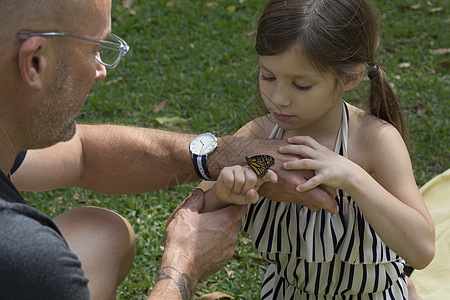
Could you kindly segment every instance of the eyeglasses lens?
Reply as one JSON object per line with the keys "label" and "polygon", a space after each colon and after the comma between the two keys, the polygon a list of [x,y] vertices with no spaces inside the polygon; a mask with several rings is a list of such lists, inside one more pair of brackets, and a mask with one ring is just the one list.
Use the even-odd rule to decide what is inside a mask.
{"label": "eyeglasses lens", "polygon": [[118,46],[116,47],[112,47],[104,46],[99,50],[98,59],[99,59],[103,62],[108,65],[115,65],[119,59],[121,54],[120,46],[121,44],[119,40],[112,36],[110,36],[105,40],[114,44]]}

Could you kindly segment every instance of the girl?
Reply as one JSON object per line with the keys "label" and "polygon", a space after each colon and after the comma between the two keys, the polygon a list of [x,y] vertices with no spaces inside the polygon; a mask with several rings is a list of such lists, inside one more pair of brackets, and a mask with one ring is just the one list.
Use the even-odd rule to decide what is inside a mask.
{"label": "girl", "polygon": [[[270,264],[262,284],[261,299],[409,299],[404,269],[405,261],[417,270],[426,267],[434,256],[434,227],[433,222],[415,183],[408,152],[403,139],[406,135],[404,121],[396,98],[376,58],[378,39],[378,25],[376,16],[368,0],[269,0],[259,20],[255,47],[259,57],[259,83],[261,95],[268,112],[266,116],[253,120],[240,129],[235,135],[260,138],[288,139],[291,145],[281,148],[280,152],[298,155],[303,158],[283,163],[284,169],[305,169],[314,171],[312,177],[296,188],[299,193],[320,185],[336,188],[339,214],[332,214],[321,209],[314,212],[305,207],[291,203],[277,203],[263,197],[250,206],[244,221],[244,230],[252,235],[254,246]],[[254,175],[249,175],[248,168],[237,167],[224,169],[214,189],[221,202],[208,195],[205,210],[211,210],[230,202],[245,204],[254,201]],[[360,82],[366,71],[370,80],[369,113],[342,100],[343,93],[352,89]],[[202,182],[204,189],[211,185]]]}

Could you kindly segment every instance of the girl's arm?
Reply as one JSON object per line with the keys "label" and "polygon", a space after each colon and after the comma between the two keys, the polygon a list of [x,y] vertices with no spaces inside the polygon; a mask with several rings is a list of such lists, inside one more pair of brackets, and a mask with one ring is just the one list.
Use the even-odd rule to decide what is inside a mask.
{"label": "girl's arm", "polygon": [[259,198],[258,191],[259,187],[265,182],[271,182],[276,183],[277,179],[277,174],[270,169],[263,178],[258,179],[255,173],[247,166],[235,166],[231,167],[227,167],[222,169],[216,182],[203,182],[198,186],[205,191],[205,203],[201,212],[208,212],[218,210],[231,204],[240,205],[245,205],[257,202]]}
{"label": "girl's arm", "polygon": [[434,256],[435,229],[431,216],[423,200],[415,182],[407,149],[398,131],[388,124],[380,124],[376,129],[363,135],[371,137],[360,142],[357,150],[365,153],[364,159],[367,163],[367,171],[354,162],[335,153],[308,137],[295,137],[288,140],[297,145],[283,146],[283,152],[298,154],[308,159],[287,163],[283,166],[289,169],[309,169],[315,171],[315,175],[305,183],[298,186],[298,191],[306,191],[320,184],[324,184],[334,188],[346,190],[357,204],[365,218],[380,237],[391,249],[406,260],[408,264],[417,269],[421,269],[427,266]]}

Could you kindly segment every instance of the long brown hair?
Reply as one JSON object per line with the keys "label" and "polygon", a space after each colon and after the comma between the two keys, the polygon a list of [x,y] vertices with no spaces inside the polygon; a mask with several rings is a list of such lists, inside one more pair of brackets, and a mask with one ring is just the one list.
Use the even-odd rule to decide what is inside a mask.
{"label": "long brown hair", "polygon": [[310,58],[312,64],[320,71],[333,71],[338,77],[348,74],[353,66],[364,65],[368,71],[370,82],[369,109],[372,114],[392,124],[402,134],[404,141],[408,140],[404,118],[399,104],[390,84],[376,59],[379,34],[379,27],[378,18],[368,0],[269,0],[258,22],[255,50],[259,55],[268,56],[281,54],[289,48],[297,45],[301,48],[302,54]]}

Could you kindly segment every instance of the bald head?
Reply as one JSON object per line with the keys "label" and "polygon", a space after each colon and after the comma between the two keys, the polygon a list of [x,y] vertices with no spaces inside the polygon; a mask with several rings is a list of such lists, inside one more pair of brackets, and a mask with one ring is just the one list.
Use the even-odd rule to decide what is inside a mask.
{"label": "bald head", "polygon": [[[100,12],[104,15],[107,12],[109,19],[111,0],[0,0],[0,38],[4,40],[16,35],[19,30],[54,31],[63,31],[72,32],[81,26],[90,24],[93,19],[92,12]],[[104,20],[107,18],[100,18],[99,19]]]}
{"label": "bald head", "polygon": [[74,2],[72,1],[48,0],[0,0],[0,27],[3,35],[7,35],[11,32],[15,33],[19,30],[29,27],[37,30],[41,30],[47,26],[52,26],[56,25],[63,26],[67,22],[60,14],[65,10],[69,2]]}

